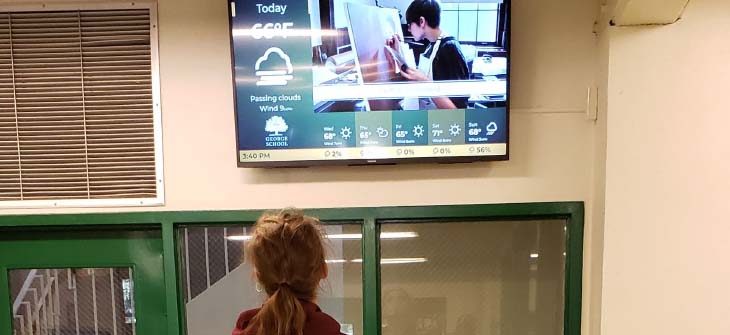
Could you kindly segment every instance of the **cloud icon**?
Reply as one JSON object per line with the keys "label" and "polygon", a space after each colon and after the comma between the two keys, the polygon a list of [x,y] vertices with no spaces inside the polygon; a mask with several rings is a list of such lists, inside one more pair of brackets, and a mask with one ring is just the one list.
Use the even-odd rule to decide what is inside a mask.
{"label": "cloud icon", "polygon": [[494,134],[498,129],[497,123],[495,122],[490,122],[487,126],[486,128],[487,132],[487,136],[489,136],[494,135]]}
{"label": "cloud icon", "polygon": [[255,65],[255,72],[259,79],[256,86],[278,86],[287,85],[288,81],[293,79],[293,66],[290,57],[277,47],[271,47],[258,59]]}

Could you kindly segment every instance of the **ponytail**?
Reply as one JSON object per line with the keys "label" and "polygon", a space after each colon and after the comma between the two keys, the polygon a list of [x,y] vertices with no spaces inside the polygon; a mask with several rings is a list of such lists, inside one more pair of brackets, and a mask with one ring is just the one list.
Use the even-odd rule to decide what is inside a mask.
{"label": "ponytail", "polygon": [[302,305],[288,284],[282,283],[278,287],[274,293],[269,297],[252,321],[252,325],[257,325],[257,335],[302,335],[305,326],[306,316]]}
{"label": "ponytail", "polygon": [[327,269],[324,257],[324,249],[321,231],[316,218],[308,217],[296,211],[286,210],[276,214],[265,214],[255,224],[253,237],[246,247],[246,254],[254,268],[258,280],[269,297],[247,327],[250,332],[256,331],[256,335],[303,335],[306,319],[306,314],[300,300],[310,301],[314,299],[319,282],[326,274]]}

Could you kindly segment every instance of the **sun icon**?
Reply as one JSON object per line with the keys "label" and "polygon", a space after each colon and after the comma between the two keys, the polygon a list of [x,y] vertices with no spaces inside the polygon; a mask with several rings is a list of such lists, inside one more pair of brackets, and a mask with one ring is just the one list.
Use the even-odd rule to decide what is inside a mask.
{"label": "sun icon", "polygon": [[345,127],[341,129],[340,134],[342,138],[346,140],[349,139],[352,134],[352,132],[350,128],[349,127]]}
{"label": "sun icon", "polygon": [[419,124],[419,125],[414,126],[413,131],[413,135],[416,137],[422,137],[424,134],[424,130],[423,126]]}
{"label": "sun icon", "polygon": [[457,124],[451,124],[449,130],[450,135],[453,136],[457,136],[460,134],[461,130],[460,126]]}

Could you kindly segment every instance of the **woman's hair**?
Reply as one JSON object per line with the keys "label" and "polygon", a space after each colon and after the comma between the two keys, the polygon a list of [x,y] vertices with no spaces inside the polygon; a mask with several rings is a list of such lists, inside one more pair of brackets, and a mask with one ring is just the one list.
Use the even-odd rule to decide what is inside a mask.
{"label": "woman's hair", "polygon": [[405,18],[408,25],[412,23],[418,23],[421,17],[423,17],[429,27],[434,28],[439,27],[440,22],[441,9],[438,0],[415,0],[407,7]]}
{"label": "woman's hair", "polygon": [[253,229],[253,235],[245,249],[246,257],[255,269],[255,274],[259,283],[267,293],[268,298],[257,314],[251,321],[250,326],[257,330],[257,335],[302,335],[306,319],[306,315],[299,299],[310,300],[315,298],[319,283],[326,275],[325,249],[318,219],[303,215],[299,210],[286,209],[276,213],[265,213],[258,220]]}

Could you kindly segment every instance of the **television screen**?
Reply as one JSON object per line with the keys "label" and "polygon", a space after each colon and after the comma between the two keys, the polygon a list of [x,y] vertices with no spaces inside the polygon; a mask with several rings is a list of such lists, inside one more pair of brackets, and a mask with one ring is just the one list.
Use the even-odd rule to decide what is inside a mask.
{"label": "television screen", "polygon": [[264,1],[236,0],[230,2],[230,16],[237,132],[238,165],[242,167],[275,166],[301,166],[323,164],[382,164],[406,162],[461,162],[508,159],[508,121],[510,8],[509,0],[465,0],[461,1],[411,0],[275,0]]}

